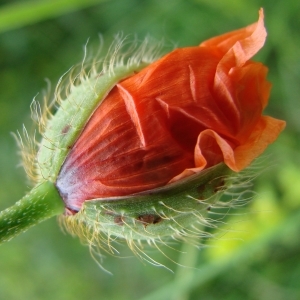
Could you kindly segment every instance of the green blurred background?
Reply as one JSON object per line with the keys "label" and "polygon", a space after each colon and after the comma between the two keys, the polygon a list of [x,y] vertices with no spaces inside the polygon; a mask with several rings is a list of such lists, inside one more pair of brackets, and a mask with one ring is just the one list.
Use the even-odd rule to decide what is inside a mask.
{"label": "green blurred background", "polygon": [[300,87],[300,61],[299,57],[300,41],[300,6],[297,0],[256,0],[249,1],[241,0],[114,0],[110,1],[54,0],[50,1],[1,1],[0,9],[0,209],[7,207],[23,196],[28,189],[29,184],[19,163],[16,144],[11,133],[22,129],[23,123],[30,127],[30,103],[37,94],[47,87],[45,78],[49,79],[54,87],[59,77],[83,57],[83,47],[89,37],[91,47],[99,42],[99,32],[107,42],[118,32],[136,35],[141,39],[146,35],[165,40],[167,44],[180,46],[196,45],[206,38],[245,26],[257,20],[259,7],[265,7],[265,21],[269,36],[265,46],[257,56],[257,60],[263,61],[270,68],[269,79],[273,84],[270,104],[266,112],[272,116],[287,120],[287,127],[276,143],[269,147],[265,155],[263,165],[268,169],[254,181],[255,198],[237,215],[227,216],[217,232],[217,238],[206,242],[210,246],[200,250],[184,244],[174,245],[175,250],[166,252],[173,259],[189,267],[177,266],[156,250],[149,250],[150,255],[174,272],[138,260],[124,245],[121,259],[105,255],[103,265],[114,274],[109,275],[101,270],[90,256],[88,248],[81,245],[78,239],[63,233],[55,219],[48,220],[8,243],[0,246],[0,300],[105,299],[127,300],[136,299],[175,299],[179,300],[198,299],[273,299],[300,299],[300,136],[300,107],[299,103]]}

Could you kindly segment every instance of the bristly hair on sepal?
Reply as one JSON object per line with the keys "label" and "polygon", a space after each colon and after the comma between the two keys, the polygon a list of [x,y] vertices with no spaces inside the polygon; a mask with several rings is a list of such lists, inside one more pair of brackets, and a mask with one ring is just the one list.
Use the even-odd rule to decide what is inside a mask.
{"label": "bristly hair on sepal", "polygon": [[[115,256],[122,256],[121,246],[124,241],[135,255],[142,260],[146,261],[155,266],[164,266],[150,255],[149,250],[154,248],[176,264],[167,254],[171,249],[175,251],[174,243],[183,242],[191,244],[200,249],[206,247],[207,239],[214,239],[226,234],[228,230],[216,233],[217,228],[227,222],[226,216],[239,213],[235,209],[239,209],[252,200],[255,194],[251,189],[253,179],[257,176],[257,167],[249,167],[241,172],[234,173],[221,164],[203,171],[201,175],[197,174],[188,178],[177,187],[177,182],[162,188],[141,193],[125,197],[117,197],[105,199],[97,199],[90,201],[86,201],[83,207],[78,213],[60,216],[59,220],[62,228],[74,236],[78,236],[83,244],[88,245],[92,256],[103,269],[102,257],[105,253]],[[130,205],[134,201],[134,209]],[[172,190],[172,196],[168,193]]]}
{"label": "bristly hair on sepal", "polygon": [[[54,91],[54,96],[51,96],[51,82],[47,80],[48,89],[42,94],[42,101],[37,100],[35,96],[31,104],[31,117],[35,125],[33,134],[29,134],[25,126],[14,135],[20,150],[21,161],[28,178],[33,185],[46,180],[54,181],[58,170],[58,166],[53,173],[49,172],[45,172],[46,167],[50,167],[57,152],[64,150],[64,154],[70,149],[65,149],[67,143],[69,148],[71,143],[75,141],[77,136],[83,128],[87,120],[83,122],[76,122],[74,115],[80,111],[84,104],[87,112],[87,105],[83,96],[81,102],[76,101],[72,95],[82,87],[96,93],[94,99],[98,97],[97,84],[105,74],[111,81],[113,86],[115,82],[119,81],[123,76],[119,74],[121,69],[125,78],[136,69],[137,71],[161,57],[164,53],[164,41],[157,41],[147,36],[142,42],[136,37],[124,36],[121,34],[116,35],[106,54],[103,56],[103,40],[100,36],[100,45],[96,54],[88,54],[88,41],[84,48],[84,54],[82,62],[72,67],[62,75],[57,84]],[[61,107],[65,107],[60,114],[59,119],[66,123],[61,129],[61,136],[58,138],[49,132],[52,123],[58,123],[55,113]],[[89,106],[91,111],[98,105],[96,101]],[[108,88],[105,95],[109,92],[110,88]],[[46,153],[46,155],[40,154],[41,152]]]}

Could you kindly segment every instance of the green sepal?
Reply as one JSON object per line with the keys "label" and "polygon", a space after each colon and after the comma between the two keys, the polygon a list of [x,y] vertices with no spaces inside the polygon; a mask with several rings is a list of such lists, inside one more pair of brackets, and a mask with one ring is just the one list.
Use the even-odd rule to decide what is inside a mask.
{"label": "green sepal", "polygon": [[128,239],[154,239],[166,236],[173,236],[187,229],[191,225],[202,220],[205,224],[205,216],[213,204],[217,201],[224,190],[226,190],[232,172],[227,166],[222,163],[179,181],[172,183],[160,188],[129,196],[96,199],[85,202],[82,209],[75,215],[67,217],[66,224],[70,221],[72,225],[67,227],[75,229],[76,233],[81,231],[75,226],[89,228],[91,232],[102,232],[110,236],[116,236]]}
{"label": "green sepal", "polygon": [[148,64],[140,63],[115,67],[113,71],[108,71],[93,78],[82,79],[79,85],[73,85],[69,94],[66,99],[59,101],[59,109],[49,121],[46,129],[43,133],[43,138],[40,144],[37,160],[38,169],[37,171],[41,180],[44,179],[54,182],[67,155],[94,111],[115,85],[116,83],[142,69]]}

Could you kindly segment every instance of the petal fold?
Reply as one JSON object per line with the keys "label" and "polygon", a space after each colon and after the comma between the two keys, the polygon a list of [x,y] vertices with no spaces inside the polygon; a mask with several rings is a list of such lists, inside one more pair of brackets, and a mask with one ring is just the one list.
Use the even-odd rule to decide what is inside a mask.
{"label": "petal fold", "polygon": [[274,142],[285,126],[286,122],[262,115],[268,101],[271,85],[266,79],[268,69],[262,64],[250,60],[264,44],[266,37],[263,10],[260,9],[258,22],[244,28],[207,40],[198,46],[176,49],[137,73],[117,83],[104,99],[98,99],[102,102],[90,118],[78,139],[70,151],[61,169],[56,184],[68,207],[75,210],[79,210],[83,202],[90,199],[127,195],[153,189],[181,179],[223,162],[234,171],[239,172],[245,168],[266,149],[268,145]]}

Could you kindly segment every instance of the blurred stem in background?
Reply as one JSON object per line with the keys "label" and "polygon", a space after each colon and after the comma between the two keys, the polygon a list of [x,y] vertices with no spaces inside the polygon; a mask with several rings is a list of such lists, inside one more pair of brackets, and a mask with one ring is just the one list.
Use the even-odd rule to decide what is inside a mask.
{"label": "blurred stem in background", "polygon": [[108,0],[51,0],[41,1],[35,0],[37,1],[24,1],[11,4],[4,6],[0,7],[0,33],[6,31],[18,28],[27,25],[35,23],[42,20],[46,20],[52,18],[74,11],[89,7],[90,6],[98,4]]}

